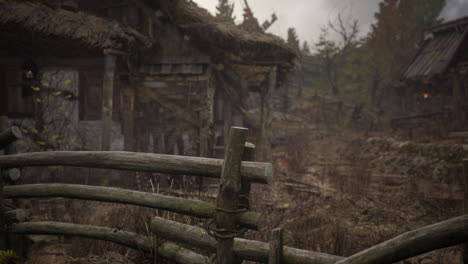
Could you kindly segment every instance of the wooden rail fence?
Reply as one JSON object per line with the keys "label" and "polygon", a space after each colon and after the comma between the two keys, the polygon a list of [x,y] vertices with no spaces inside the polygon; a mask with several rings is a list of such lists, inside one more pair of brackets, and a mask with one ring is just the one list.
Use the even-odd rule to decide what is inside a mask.
{"label": "wooden rail fence", "polygon": [[[272,230],[270,243],[244,239],[241,234],[248,229],[259,230],[261,226],[261,217],[257,213],[250,211],[250,187],[252,183],[270,184],[274,175],[272,163],[253,162],[255,146],[246,142],[247,129],[232,126],[223,161],[218,159],[129,152],[75,151],[64,151],[29,153],[0,156],[0,168],[2,172],[0,179],[0,249],[5,249],[7,234],[67,235],[109,241],[146,252],[154,252],[154,246],[149,237],[113,228],[56,222],[25,222],[21,209],[6,211],[3,205],[3,198],[63,197],[67,198],[129,204],[168,211],[200,218],[208,219],[204,229],[157,217],[150,222],[150,231],[169,241],[157,245],[158,255],[182,264],[208,264],[212,261],[207,257],[173,243],[174,242],[208,251],[216,254],[216,262],[225,264],[238,263],[244,260],[272,264],[284,263],[289,264],[329,264],[333,263],[346,264],[389,264],[438,249],[461,244],[467,249],[468,228],[468,185],[465,184],[465,196],[464,215],[405,233],[347,258],[321,253],[309,251],[283,246],[281,229]],[[216,205],[205,202],[117,188],[68,184],[31,184],[11,186],[3,186],[4,177],[10,181],[19,178],[18,168],[32,166],[56,166],[58,165],[166,173],[181,175],[195,175],[220,179]],[[13,127],[0,134],[0,150],[21,137],[19,129]],[[465,180],[468,184],[468,160],[464,160]],[[465,264],[468,259],[465,250]]]}

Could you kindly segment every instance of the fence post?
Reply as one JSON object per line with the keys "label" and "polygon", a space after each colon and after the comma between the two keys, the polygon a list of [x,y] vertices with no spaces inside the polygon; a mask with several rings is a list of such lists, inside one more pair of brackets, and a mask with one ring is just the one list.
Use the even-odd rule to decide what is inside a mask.
{"label": "fence post", "polygon": [[[241,188],[239,198],[239,208],[242,209],[250,209],[250,197],[251,183],[247,181],[242,180],[241,183]],[[249,142],[246,142],[245,145],[243,154],[242,159],[244,161],[254,161],[255,159],[255,152],[256,148],[255,145]]]}
{"label": "fence post", "polygon": [[221,178],[219,187],[219,191],[217,199],[217,211],[215,217],[216,228],[212,229],[213,233],[218,239],[216,263],[221,264],[232,264],[234,261],[233,248],[234,238],[237,228],[236,221],[238,209],[238,203],[241,186],[240,168],[248,129],[237,127],[231,127],[229,140],[225,150],[224,160],[221,173]]}
{"label": "fence post", "polygon": [[272,230],[271,234],[270,243],[270,247],[268,264],[280,264],[282,263],[283,247],[283,232],[282,228],[278,228],[273,230]]}
{"label": "fence post", "polygon": [[[2,116],[0,122],[0,150],[4,150],[10,144],[23,136],[19,128],[15,126],[8,128],[9,124],[8,123],[8,118]],[[0,166],[0,250],[5,250],[7,245],[7,237],[6,228],[5,213],[3,197],[4,178],[3,176],[5,172]],[[5,150],[5,154],[7,151]]]}
{"label": "fence post", "polygon": [[[463,214],[468,214],[468,159],[464,159],[463,162],[464,185],[464,191],[463,210]],[[463,246],[463,262],[464,264],[468,264],[468,243],[465,243]]]}

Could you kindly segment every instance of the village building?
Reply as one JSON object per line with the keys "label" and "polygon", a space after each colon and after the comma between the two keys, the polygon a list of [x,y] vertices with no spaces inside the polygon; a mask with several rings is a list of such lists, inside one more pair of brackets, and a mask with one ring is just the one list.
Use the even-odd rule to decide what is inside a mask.
{"label": "village building", "polygon": [[420,50],[403,75],[402,84],[398,86],[397,90],[399,101],[399,118],[394,119],[395,126],[411,123],[416,125],[421,122],[431,122],[439,124],[441,136],[447,135],[450,131],[468,130],[468,51],[468,17],[435,26],[426,32]]}
{"label": "village building", "polygon": [[[0,115],[6,115],[33,139],[32,143],[41,149],[123,150],[190,155],[211,157],[221,154],[228,129],[232,125],[249,127],[252,131],[250,140],[260,146],[258,159],[268,159],[271,134],[271,107],[269,101],[273,92],[282,86],[297,63],[297,54],[278,37],[262,32],[249,32],[234,25],[221,22],[190,1],[144,1],[140,0],[114,1],[14,1],[0,0]],[[256,112],[253,107],[262,106]]]}

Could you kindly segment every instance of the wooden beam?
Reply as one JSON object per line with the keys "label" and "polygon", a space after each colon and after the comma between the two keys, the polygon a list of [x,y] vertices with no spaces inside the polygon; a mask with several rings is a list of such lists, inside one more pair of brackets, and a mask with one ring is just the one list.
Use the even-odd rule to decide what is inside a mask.
{"label": "wooden beam", "polygon": [[[184,156],[130,152],[121,151],[52,151],[48,152],[37,152],[0,156],[0,167],[8,168],[15,167],[38,166],[70,166],[96,168],[115,169],[135,171],[141,171],[182,175],[192,175],[216,178],[220,177],[223,160],[219,159]],[[244,181],[267,184],[271,183],[273,175],[273,167],[271,163],[255,162],[242,162],[241,175]]]}
{"label": "wooden beam", "polygon": [[[215,216],[216,229],[212,232],[217,236],[218,242],[217,246],[216,263],[221,264],[230,264],[234,263],[234,257],[233,248],[235,232],[239,229],[236,223],[236,217],[237,213],[231,213],[238,210],[238,204],[241,187],[241,181],[240,170],[242,157],[247,136],[248,128],[233,127],[230,129],[229,140],[225,150],[225,155],[221,175],[221,180],[219,186],[217,205],[218,210]],[[224,229],[226,232],[219,231]]]}
{"label": "wooden beam", "polygon": [[114,82],[116,66],[116,55],[109,54],[105,55],[104,74],[103,86],[102,109],[102,143],[101,150],[106,151],[110,151],[111,147],[112,137],[112,122],[113,100],[113,96]]}
{"label": "wooden beam", "polygon": [[[26,222],[11,225],[8,229],[9,232],[17,234],[52,235],[64,235],[88,238],[112,242],[118,244],[131,248],[144,251],[149,253],[153,251],[153,244],[148,237],[134,233],[112,228],[67,223],[51,222]],[[205,257],[169,242],[166,242],[157,248],[158,254],[168,259],[175,260],[179,263],[184,264],[207,264],[209,260]]]}
{"label": "wooden beam", "polygon": [[[88,200],[117,203],[129,204],[168,211],[201,218],[213,218],[216,211],[216,207],[209,203],[196,200],[185,199],[157,194],[110,187],[102,187],[85,185],[67,184],[24,184],[26,185],[8,186],[4,186],[4,195],[8,198],[40,198],[59,197]],[[245,212],[239,215],[238,223],[244,227],[257,230],[259,229],[260,217],[258,213],[252,212]]]}
{"label": "wooden beam", "polygon": [[464,215],[459,217],[454,218],[405,233],[353,255],[343,260],[336,263],[337,264],[391,264],[435,250],[457,245],[467,241],[468,235],[468,215]]}
{"label": "wooden beam", "polygon": [[[184,244],[211,252],[216,252],[217,240],[206,233],[204,229],[179,223],[158,217],[156,217],[151,221],[150,230],[161,237],[175,242]],[[269,251],[269,244],[264,242],[238,238],[234,238],[234,253],[237,258],[249,261],[268,263]],[[344,258],[327,254],[314,252],[288,247],[283,247],[283,264],[332,264]]]}

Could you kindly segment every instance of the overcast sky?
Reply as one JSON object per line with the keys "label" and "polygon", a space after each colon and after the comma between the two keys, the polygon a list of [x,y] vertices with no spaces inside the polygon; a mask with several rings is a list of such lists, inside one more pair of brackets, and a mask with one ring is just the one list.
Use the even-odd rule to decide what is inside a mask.
{"label": "overcast sky", "polygon": [[[361,30],[363,34],[367,33],[370,25],[374,20],[374,14],[377,10],[379,0],[249,0],[248,2],[261,25],[274,12],[278,15],[278,20],[269,30],[269,32],[285,37],[288,27],[295,27],[302,42],[306,40],[310,43],[316,42],[320,33],[320,27],[326,25],[328,21],[336,19],[337,14],[341,13],[349,17],[357,18],[361,26]],[[194,2],[207,9],[214,14],[217,0],[194,0]],[[234,0],[236,9],[235,11],[237,20],[241,21],[242,17],[242,11],[244,4],[244,0]]]}
{"label": "overcast sky", "polygon": [[[325,25],[331,20],[336,20],[337,14],[340,13],[349,18],[358,19],[362,36],[367,34],[371,25],[374,21],[374,14],[378,9],[378,4],[381,0],[248,0],[250,6],[261,25],[265,19],[269,19],[273,11],[278,15],[278,21],[268,31],[281,36],[284,38],[289,27],[295,27],[302,42],[305,40],[312,44],[317,42],[320,32],[320,28]],[[449,20],[468,15],[468,0],[447,0],[448,4],[442,12],[442,17]],[[219,0],[192,0],[214,14],[216,5]],[[238,22],[241,22],[242,16],[242,11],[244,4],[244,0],[230,0],[234,2],[236,8],[235,13]]]}

